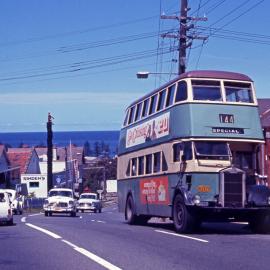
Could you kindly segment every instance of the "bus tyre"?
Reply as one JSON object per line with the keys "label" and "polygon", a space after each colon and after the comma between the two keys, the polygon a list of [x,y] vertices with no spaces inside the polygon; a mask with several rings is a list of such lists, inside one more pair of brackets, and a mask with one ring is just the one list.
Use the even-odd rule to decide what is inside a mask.
{"label": "bus tyre", "polygon": [[177,194],[175,197],[173,205],[173,221],[176,232],[180,233],[184,233],[191,232],[194,228],[195,222],[193,218],[189,212],[184,202],[183,196],[181,194]]}
{"label": "bus tyre", "polygon": [[131,225],[136,223],[136,219],[134,203],[132,196],[128,196],[128,198],[126,202],[125,213],[125,218],[127,221],[127,223]]}
{"label": "bus tyre", "polygon": [[270,214],[260,214],[262,215],[257,215],[251,219],[250,218],[249,225],[253,233],[265,234],[269,234],[270,232]]}

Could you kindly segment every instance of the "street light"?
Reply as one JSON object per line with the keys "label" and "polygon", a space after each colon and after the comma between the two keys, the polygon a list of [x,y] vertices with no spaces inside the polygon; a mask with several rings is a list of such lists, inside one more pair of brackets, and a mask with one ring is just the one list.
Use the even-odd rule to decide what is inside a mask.
{"label": "street light", "polygon": [[156,72],[140,71],[142,72],[138,72],[136,75],[138,79],[147,79],[151,73],[152,76],[153,75],[179,75],[176,73],[168,73],[160,72]]}

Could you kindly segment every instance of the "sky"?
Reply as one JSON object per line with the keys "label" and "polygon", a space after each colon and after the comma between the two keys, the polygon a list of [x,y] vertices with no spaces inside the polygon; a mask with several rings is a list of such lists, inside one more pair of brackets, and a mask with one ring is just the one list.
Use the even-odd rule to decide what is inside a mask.
{"label": "sky", "polygon": [[[54,116],[54,131],[120,130],[125,108],[134,100],[172,79],[177,71],[177,40],[172,38],[161,38],[162,33],[175,33],[179,28],[178,20],[160,19],[160,15],[179,15],[180,0],[48,0],[44,1],[30,0],[1,0],[0,8],[0,132],[30,132],[46,131],[46,126],[48,111]],[[190,34],[208,38],[204,40],[193,40],[191,47],[187,49],[187,70],[210,69],[233,71],[246,74],[254,80],[258,98],[269,98],[270,44],[270,0],[188,0],[190,17],[205,17],[208,21],[193,21],[194,27],[190,30]],[[160,75],[150,75],[147,80],[138,80],[135,74],[140,71],[148,71],[154,73],[168,73]]]}

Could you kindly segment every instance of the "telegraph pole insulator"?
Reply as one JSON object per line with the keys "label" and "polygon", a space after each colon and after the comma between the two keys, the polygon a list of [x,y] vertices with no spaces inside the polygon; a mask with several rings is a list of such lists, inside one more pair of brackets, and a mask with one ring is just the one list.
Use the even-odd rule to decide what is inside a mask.
{"label": "telegraph pole insulator", "polygon": [[174,38],[179,40],[178,51],[178,73],[179,75],[185,72],[186,70],[186,49],[190,47],[192,45],[192,41],[195,39],[206,40],[207,38],[208,37],[203,37],[196,35],[187,35],[188,31],[189,31],[194,28],[195,28],[194,24],[187,24],[191,21],[207,21],[207,17],[192,17],[187,14],[190,9],[187,5],[188,0],[181,0],[180,9],[180,16],[174,15],[163,15],[162,14],[161,19],[174,19],[179,21],[179,29],[178,34],[174,34],[170,33],[162,34],[161,37],[166,38]]}

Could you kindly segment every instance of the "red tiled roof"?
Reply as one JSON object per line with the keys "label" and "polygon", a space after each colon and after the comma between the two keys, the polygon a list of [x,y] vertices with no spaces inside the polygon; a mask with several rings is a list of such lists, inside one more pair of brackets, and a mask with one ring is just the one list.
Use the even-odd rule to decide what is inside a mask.
{"label": "red tiled roof", "polygon": [[27,172],[28,167],[31,157],[33,153],[33,149],[31,148],[9,148],[7,154],[12,167],[16,167],[19,166],[20,168],[20,173],[23,174]]}

